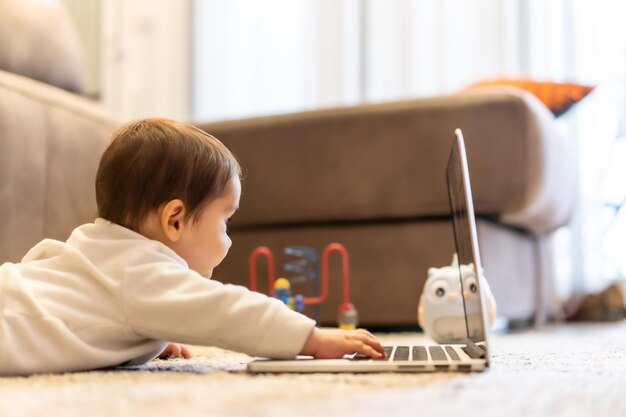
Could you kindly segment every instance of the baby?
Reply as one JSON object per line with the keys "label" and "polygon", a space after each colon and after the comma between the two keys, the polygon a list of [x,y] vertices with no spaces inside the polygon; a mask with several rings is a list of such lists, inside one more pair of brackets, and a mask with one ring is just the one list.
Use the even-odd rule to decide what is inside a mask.
{"label": "baby", "polygon": [[30,250],[19,264],[7,263],[0,266],[0,375],[18,375],[49,372],[63,372],[142,364],[160,355],[190,355],[180,343],[216,346],[258,356],[289,358],[299,354],[323,358],[337,358],[356,352],[375,358],[384,357],[383,349],[375,337],[365,330],[346,331],[315,328],[314,321],[286,307],[282,302],[239,286],[227,285],[210,280],[213,270],[225,257],[231,245],[226,226],[238,207],[241,191],[240,168],[236,159],[220,141],[196,128],[170,120],[154,118],[130,123],[117,130],[101,159],[96,178],[96,194],[99,218],[74,230],[66,242],[45,239]]}

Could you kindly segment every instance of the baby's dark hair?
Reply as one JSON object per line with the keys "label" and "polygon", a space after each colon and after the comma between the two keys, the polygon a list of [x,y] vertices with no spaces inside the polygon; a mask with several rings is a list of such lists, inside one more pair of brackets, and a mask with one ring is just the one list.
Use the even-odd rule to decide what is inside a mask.
{"label": "baby's dark hair", "polygon": [[222,195],[229,181],[235,176],[241,177],[241,168],[235,157],[219,140],[197,128],[178,122],[162,118],[149,118],[125,124],[115,132],[108,147],[102,155],[96,177],[96,197],[99,216],[138,232],[140,223],[154,210],[173,199],[181,199],[185,205],[187,218],[195,221],[208,203]]}

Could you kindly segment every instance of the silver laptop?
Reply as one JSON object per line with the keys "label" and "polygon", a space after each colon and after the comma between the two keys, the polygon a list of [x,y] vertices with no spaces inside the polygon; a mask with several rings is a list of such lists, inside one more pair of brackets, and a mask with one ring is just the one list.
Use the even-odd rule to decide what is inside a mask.
{"label": "silver laptop", "polygon": [[459,278],[463,289],[463,281],[460,265],[473,265],[475,275],[478,279],[477,292],[471,296],[463,296],[463,313],[467,338],[461,344],[437,345],[417,345],[385,346],[386,358],[376,360],[358,355],[348,356],[341,359],[317,359],[301,356],[291,360],[279,360],[259,358],[248,364],[247,371],[253,373],[301,373],[322,372],[326,373],[345,372],[459,372],[481,371],[489,367],[489,355],[486,313],[487,303],[480,289],[483,278],[480,261],[472,198],[463,136],[461,130],[457,128],[446,171],[450,208],[452,215],[455,243],[459,268]]}

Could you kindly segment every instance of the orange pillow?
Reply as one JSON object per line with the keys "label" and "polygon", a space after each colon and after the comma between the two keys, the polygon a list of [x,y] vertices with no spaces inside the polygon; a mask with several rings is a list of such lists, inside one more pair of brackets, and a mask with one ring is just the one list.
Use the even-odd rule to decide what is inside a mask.
{"label": "orange pillow", "polygon": [[467,86],[466,90],[472,90],[484,87],[506,86],[519,88],[529,92],[535,96],[547,106],[552,112],[557,117],[563,114],[592,91],[596,87],[572,83],[565,83],[549,81],[538,81],[520,78],[520,79],[500,78],[496,79],[480,81]]}

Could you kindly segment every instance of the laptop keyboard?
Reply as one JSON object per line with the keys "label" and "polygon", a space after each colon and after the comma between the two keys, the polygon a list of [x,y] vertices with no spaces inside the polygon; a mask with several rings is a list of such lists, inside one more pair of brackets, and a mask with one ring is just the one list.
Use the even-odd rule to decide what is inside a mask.
{"label": "laptop keyboard", "polygon": [[407,346],[398,346],[394,354],[393,361],[402,361],[409,360],[409,347]]}
{"label": "laptop keyboard", "polygon": [[446,346],[446,351],[451,359],[454,361],[459,361],[460,359],[460,358],[455,350],[450,346]]}
{"label": "laptop keyboard", "polygon": [[439,346],[429,346],[429,351],[433,360],[448,360],[448,359],[445,352],[443,348]]}
{"label": "laptop keyboard", "polygon": [[[443,361],[460,361],[461,359],[458,354],[452,346],[397,346],[394,351],[394,346],[384,346],[386,358],[380,360],[403,361],[426,361],[430,360]],[[351,359],[354,360],[369,360],[370,358],[364,355],[358,354]]]}
{"label": "laptop keyboard", "polygon": [[413,359],[416,360],[425,361],[423,360],[428,360],[428,354],[425,346],[413,346],[412,350],[413,352]]}

